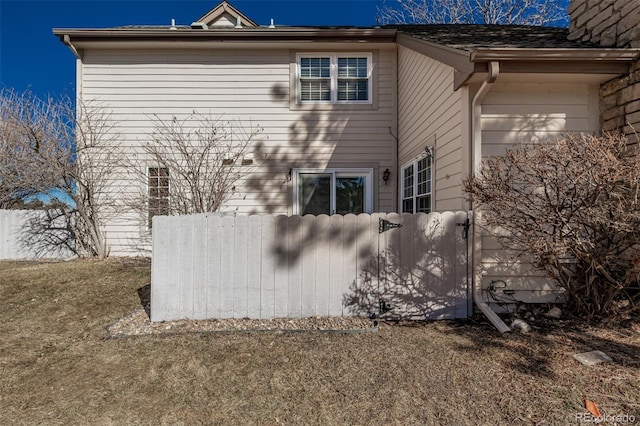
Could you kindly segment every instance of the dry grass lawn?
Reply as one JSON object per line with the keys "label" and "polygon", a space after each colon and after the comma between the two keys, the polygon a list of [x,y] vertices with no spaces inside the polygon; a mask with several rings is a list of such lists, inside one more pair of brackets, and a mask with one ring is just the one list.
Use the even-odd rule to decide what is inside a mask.
{"label": "dry grass lawn", "polygon": [[[0,424],[154,424],[321,424],[325,425],[426,424],[476,425],[481,424],[577,424],[575,414],[584,412],[584,398],[597,402],[603,415],[634,415],[640,425],[640,328],[613,331],[585,328],[539,330],[526,335],[513,333],[503,337],[482,321],[438,322],[408,326],[382,324],[379,332],[358,334],[300,333],[249,333],[199,334],[107,339],[105,328],[141,304],[136,291],[150,282],[149,264],[115,259],[104,262],[80,261],[57,263],[0,262]],[[571,357],[573,353],[603,349],[615,362],[586,368]]]}

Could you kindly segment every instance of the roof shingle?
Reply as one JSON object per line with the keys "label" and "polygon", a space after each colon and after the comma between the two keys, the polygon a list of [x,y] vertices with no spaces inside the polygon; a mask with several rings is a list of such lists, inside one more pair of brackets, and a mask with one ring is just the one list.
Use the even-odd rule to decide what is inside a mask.
{"label": "roof shingle", "polygon": [[565,28],[551,27],[502,25],[462,24],[437,24],[433,25],[390,25],[382,27],[388,29],[396,29],[399,33],[403,33],[416,38],[461,50],[472,51],[479,48],[523,48],[527,49],[548,48],[600,48],[598,45],[568,40],[569,29]]}

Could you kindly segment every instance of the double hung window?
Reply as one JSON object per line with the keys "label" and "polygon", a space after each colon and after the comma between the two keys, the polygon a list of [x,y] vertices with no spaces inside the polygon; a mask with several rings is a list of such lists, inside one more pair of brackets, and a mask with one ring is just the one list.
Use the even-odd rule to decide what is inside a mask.
{"label": "double hung window", "polygon": [[317,102],[332,103],[371,103],[371,54],[299,54],[298,59],[298,102],[307,103]]}
{"label": "double hung window", "polygon": [[373,209],[372,194],[372,169],[324,169],[320,170],[306,169],[295,169],[293,174],[294,194],[294,214],[304,215],[309,214],[317,215],[322,214],[348,214],[371,213]]}
{"label": "double hung window", "polygon": [[413,213],[423,212],[428,213],[432,211],[432,186],[433,167],[432,156],[433,150],[430,150],[403,166],[401,170],[401,200],[402,212]]}

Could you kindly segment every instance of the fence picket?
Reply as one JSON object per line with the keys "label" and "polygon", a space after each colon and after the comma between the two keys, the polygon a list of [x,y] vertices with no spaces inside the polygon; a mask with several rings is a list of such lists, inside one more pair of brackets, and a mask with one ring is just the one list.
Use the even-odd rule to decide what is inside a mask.
{"label": "fence picket", "polygon": [[233,318],[234,310],[234,291],[235,287],[234,276],[235,231],[235,217],[229,216],[222,217],[222,251],[221,256],[222,260],[220,266],[221,269],[220,294],[221,307],[220,318]]}
{"label": "fence picket", "polygon": [[343,316],[343,302],[342,297],[344,292],[344,278],[343,274],[344,248],[343,243],[344,231],[343,233],[344,224],[342,215],[338,215],[330,218],[326,231],[332,243],[327,250],[329,255],[328,288],[329,299],[328,316]]}
{"label": "fence picket", "polygon": [[248,217],[247,246],[247,260],[246,264],[247,274],[247,312],[246,316],[249,318],[261,318],[261,276],[263,256],[261,256],[262,248],[262,223],[261,216],[255,215]]}
{"label": "fence picket", "polygon": [[193,278],[192,293],[191,295],[193,308],[192,313],[192,318],[197,319],[207,319],[207,308],[208,292],[207,281],[208,269],[207,254],[209,250],[209,244],[210,240],[207,238],[198,238],[196,233],[202,232],[205,236],[208,232],[208,216],[203,214],[193,216],[192,229],[192,258]]}
{"label": "fence picket", "polygon": [[331,273],[331,249],[334,245],[333,237],[329,232],[332,218],[326,215],[321,215],[317,217],[317,237],[318,243],[316,249],[316,271],[314,279],[315,283],[315,315],[320,316],[329,316],[331,291],[330,285]]}
{"label": "fence picket", "polygon": [[288,280],[288,307],[287,316],[295,318],[301,317],[302,313],[301,306],[301,299],[302,295],[301,291],[302,283],[302,264],[301,259],[304,254],[304,246],[303,242],[304,238],[302,222],[302,217],[298,216],[292,216],[288,224],[286,231],[289,239],[288,244],[288,251],[282,255],[287,256],[288,268],[287,272]]}
{"label": "fence picket", "polygon": [[275,306],[275,282],[276,258],[271,251],[275,244],[276,238],[276,220],[274,216],[268,215],[261,215],[261,234],[260,238],[261,246],[261,253],[266,253],[267,255],[261,255],[261,263],[260,280],[261,284],[260,291],[260,318],[275,317],[276,313]]}
{"label": "fence picket", "polygon": [[222,318],[221,310],[222,306],[221,299],[221,290],[222,280],[221,276],[222,266],[222,253],[224,249],[222,245],[222,217],[219,215],[207,215],[207,231],[206,236],[208,247],[206,255],[207,255],[208,273],[206,279],[206,285],[207,291],[206,296],[206,309],[208,318]]}
{"label": "fence picket", "polygon": [[288,217],[281,215],[275,218],[274,247],[265,247],[264,255],[273,257],[275,265],[274,278],[274,318],[287,317],[289,312],[289,261],[288,257],[290,238],[289,240],[288,232],[291,221]]}
{"label": "fence picket", "polygon": [[301,282],[301,310],[299,316],[304,317],[316,316],[315,307],[316,261],[317,237],[317,216],[305,215],[302,219],[302,235],[301,244],[303,247],[301,251],[302,255],[301,260],[302,271]]}

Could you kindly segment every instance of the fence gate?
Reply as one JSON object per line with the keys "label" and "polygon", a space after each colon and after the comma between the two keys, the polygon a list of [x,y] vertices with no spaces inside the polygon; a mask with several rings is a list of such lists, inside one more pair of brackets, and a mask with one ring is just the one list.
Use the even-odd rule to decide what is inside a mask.
{"label": "fence gate", "polygon": [[398,319],[434,319],[465,318],[471,314],[470,278],[468,264],[468,245],[469,224],[467,211],[423,214],[382,213],[340,216],[281,216],[255,215],[251,216],[211,214],[154,218],[151,302],[152,321],[184,319],[231,318],[258,318],[372,315]]}
{"label": "fence gate", "polygon": [[403,319],[442,319],[465,318],[471,314],[470,270],[469,265],[469,235],[470,221],[466,212],[444,212],[446,213],[388,215],[379,219],[378,276],[378,309],[382,316]]}

